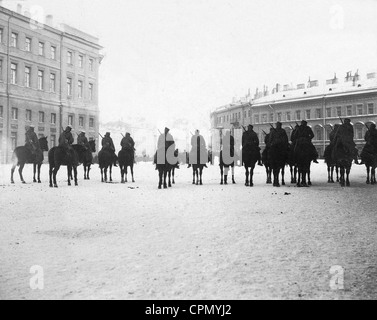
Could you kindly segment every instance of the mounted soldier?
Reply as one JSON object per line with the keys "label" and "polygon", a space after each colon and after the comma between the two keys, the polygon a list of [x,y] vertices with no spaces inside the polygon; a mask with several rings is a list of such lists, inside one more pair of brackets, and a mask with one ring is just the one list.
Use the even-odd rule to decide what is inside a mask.
{"label": "mounted soldier", "polygon": [[113,140],[110,135],[110,132],[107,132],[103,138],[102,141],[102,149],[105,150],[106,150],[112,154],[113,154],[114,163],[114,167],[117,167],[116,160],[117,162],[117,157],[115,153],[115,147],[113,141]]}
{"label": "mounted soldier", "polygon": [[354,131],[353,127],[349,118],[348,118],[346,119],[345,119],[343,124],[341,125],[340,126],[335,139],[335,145],[342,144],[346,152],[348,152],[353,158],[355,162],[355,164],[359,164],[358,157],[358,151],[356,147],[356,145],[353,139],[354,139]]}
{"label": "mounted soldier", "polygon": [[68,154],[69,149],[70,150],[72,150],[71,144],[72,145],[74,141],[74,139],[72,133],[72,126],[68,125],[59,138],[59,147],[63,147]]}
{"label": "mounted soldier", "polygon": [[288,149],[289,140],[286,132],[283,128],[282,130],[282,124],[281,122],[277,122],[276,124],[276,128],[273,129],[270,134],[269,141],[269,145],[271,146],[279,144],[285,144],[287,147]]}
{"label": "mounted soldier", "polygon": [[291,135],[291,141],[294,146],[295,142],[296,144],[297,138],[298,131],[300,127],[298,123],[297,122],[295,128],[293,128]]}
{"label": "mounted soldier", "polygon": [[301,138],[309,144],[310,144],[311,148],[311,152],[313,160],[314,163],[318,163],[317,158],[318,160],[318,153],[315,147],[312,142],[313,137],[314,139],[314,134],[311,128],[307,125],[307,121],[303,120],[302,119],[301,126],[298,128],[297,133],[295,138],[296,140]]}
{"label": "mounted soldier", "polygon": [[25,135],[25,146],[31,153],[34,158],[38,152],[36,151],[40,149],[40,146],[38,138],[35,132],[34,131],[34,127],[32,124],[28,129]]}
{"label": "mounted soldier", "polygon": [[251,124],[248,126],[248,130],[243,133],[242,138],[242,146],[243,148],[248,145],[252,146],[258,150],[259,157],[258,160],[258,164],[259,166],[263,166],[262,164],[260,152],[261,148],[259,146],[260,142],[259,141],[258,135],[253,131],[253,127]]}
{"label": "mounted soldier", "polygon": [[123,138],[121,142],[121,146],[123,150],[130,150],[135,151],[135,143],[133,139],[130,134],[130,133],[127,132],[125,137]]}
{"label": "mounted soldier", "polygon": [[81,132],[78,137],[77,140],[77,144],[82,146],[87,150],[91,151],[91,149],[89,143],[89,142],[86,136],[86,132],[85,131],[81,131]]}
{"label": "mounted soldier", "polygon": [[372,123],[368,129],[368,130],[365,135],[365,141],[374,148],[375,152],[377,152],[377,133],[376,124]]}
{"label": "mounted soldier", "polygon": [[[192,148],[190,153],[189,155],[189,163],[188,168],[189,168],[193,165],[190,163],[190,159],[192,161],[198,162],[198,158],[200,163],[194,163],[197,164],[202,164],[205,166],[204,167],[208,168],[206,164],[206,163],[208,159],[208,152],[206,147],[206,143],[202,135],[200,135],[200,131],[197,129],[191,139],[191,144]],[[205,159],[205,163],[201,163],[204,162],[200,160],[204,159],[203,160]]]}
{"label": "mounted soldier", "polygon": [[331,146],[332,145],[333,145],[335,141],[336,136],[338,132],[340,125],[341,124],[335,124],[334,128],[331,132],[329,136]]}
{"label": "mounted soldier", "polygon": [[[158,140],[157,151],[154,158],[154,164],[156,164],[156,170],[158,170],[157,165],[158,164],[166,164],[167,159],[166,158],[167,154],[167,150],[172,146],[173,146],[173,156],[174,154],[175,146],[175,142],[173,137],[170,133],[170,129],[166,127],[163,134],[160,135]],[[161,155],[164,155],[164,160],[163,158],[164,163],[158,163],[162,161]],[[157,156],[160,155],[159,157]]]}

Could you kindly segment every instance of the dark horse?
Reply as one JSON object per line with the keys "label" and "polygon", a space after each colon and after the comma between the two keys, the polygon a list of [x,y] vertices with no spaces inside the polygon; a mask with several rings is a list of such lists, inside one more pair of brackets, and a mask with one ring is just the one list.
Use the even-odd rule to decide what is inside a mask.
{"label": "dark horse", "polygon": [[[246,178],[245,182],[245,186],[249,186],[252,187],[254,186],[253,182],[253,178],[255,166],[256,162],[257,163],[260,156],[260,152],[259,148],[249,143],[243,147],[242,152],[242,160],[245,170],[245,174]],[[250,183],[249,180],[249,174],[250,176]],[[249,167],[250,169],[250,174],[249,171]]]}
{"label": "dark horse", "polygon": [[328,176],[328,183],[335,183],[334,178],[334,169],[336,172],[336,182],[339,182],[339,168],[334,161],[332,157],[333,144],[331,144],[327,146],[324,153],[325,163],[327,164]]}
{"label": "dark horse", "polygon": [[134,177],[134,173],[133,169],[135,160],[135,152],[133,148],[131,147],[127,147],[126,149],[122,149],[119,153],[118,155],[119,165],[121,173],[121,183],[123,184],[129,181],[127,179],[128,171],[128,167],[130,167],[131,174],[133,183],[135,182]]}
{"label": "dark horse", "polygon": [[[232,169],[232,183],[235,184],[236,184],[234,177],[234,170],[236,158],[234,153],[233,155],[234,157],[234,161],[230,163],[225,163],[223,157],[223,151],[221,151],[220,154],[220,159],[219,163],[221,176],[221,185],[225,184],[226,185],[228,184],[227,177],[228,179],[228,174],[231,167]],[[232,153],[231,151],[231,155],[232,157]]]}
{"label": "dark horse", "polygon": [[11,171],[11,183],[14,184],[14,172],[16,167],[19,166],[19,172],[20,178],[22,183],[25,184],[25,182],[22,174],[25,164],[33,164],[33,182],[37,182],[36,177],[36,173],[38,168],[38,183],[41,183],[40,176],[41,168],[44,158],[43,151],[49,151],[47,140],[47,136],[39,139],[40,148],[36,150],[36,154],[34,156],[31,151],[31,150],[24,146],[15,149],[12,157],[12,161],[13,165]]}
{"label": "dark horse", "polygon": [[338,141],[339,142],[334,145],[334,147],[332,151],[332,160],[335,164],[337,166],[340,168],[340,184],[343,188],[345,186],[349,187],[350,185],[349,176],[351,169],[353,160],[353,156],[344,146],[341,140],[342,139],[337,139]]}
{"label": "dark horse", "polygon": [[112,167],[114,163],[114,158],[117,158],[115,154],[110,150],[108,148],[104,148],[99,152],[98,157],[99,165],[101,172],[101,182],[107,182],[108,181],[107,170],[109,170],[109,181],[112,182]]}
{"label": "dark horse", "polygon": [[278,142],[280,143],[275,143],[270,146],[267,152],[267,160],[272,170],[274,178],[273,182],[273,186],[276,187],[280,187],[279,179],[280,173],[281,172],[282,181],[282,185],[285,185],[284,177],[285,167],[288,155],[288,144],[287,144],[283,142]]}
{"label": "dark horse", "polygon": [[310,168],[313,156],[312,155],[312,148],[311,144],[307,139],[300,137],[295,141],[294,148],[294,160],[297,166],[298,171],[298,175],[297,186],[300,187],[307,187],[312,185],[310,178]]}
{"label": "dark horse", "polygon": [[[48,155],[49,161],[49,167],[50,187],[58,187],[56,179],[56,176],[61,166],[67,166],[68,186],[71,186],[71,181],[72,171],[73,169],[74,176],[75,186],[78,186],[77,175],[77,168],[79,164],[79,156],[76,150],[73,148],[68,149],[68,150],[61,146],[51,148]],[[84,147],[79,146],[83,149]]]}
{"label": "dark horse", "polygon": [[367,170],[367,179],[366,183],[369,184],[375,185],[376,183],[376,178],[375,173],[377,165],[377,153],[375,149],[371,144],[367,143],[364,147],[362,152],[361,155],[362,162],[364,162]]}
{"label": "dark horse", "polygon": [[[84,180],[90,180],[90,178],[89,174],[91,169],[91,165],[93,164],[93,155],[92,153],[96,152],[96,145],[94,140],[90,140],[89,143],[89,148],[91,148],[87,150],[86,148],[79,145],[72,145],[79,157],[79,164],[83,164],[84,170]],[[72,175],[71,178],[72,180]]]}

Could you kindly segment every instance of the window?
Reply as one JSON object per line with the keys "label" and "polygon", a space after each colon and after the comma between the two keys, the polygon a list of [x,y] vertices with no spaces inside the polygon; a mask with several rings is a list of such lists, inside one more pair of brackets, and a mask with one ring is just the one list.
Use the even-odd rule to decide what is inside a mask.
{"label": "window", "polygon": [[361,140],[363,139],[363,130],[362,126],[357,126],[356,129],[356,139]]}
{"label": "window", "polygon": [[311,118],[311,110],[306,110],[306,120],[310,120]]}
{"label": "window", "polygon": [[0,81],[2,79],[3,69],[3,60],[0,60]]}
{"label": "window", "polygon": [[68,118],[68,125],[73,126],[73,115],[69,115]]}
{"label": "window", "polygon": [[291,112],[287,112],[286,115],[286,119],[287,121],[291,121]]}
{"label": "window", "polygon": [[31,86],[30,78],[31,74],[31,68],[29,67],[25,67],[25,87],[26,87],[30,88]]}
{"label": "window", "polygon": [[89,59],[89,69],[90,71],[94,71],[94,60],[93,59]]}
{"label": "window", "polygon": [[244,111],[244,118],[247,118],[247,111]]}
{"label": "window", "polygon": [[71,78],[67,78],[67,94],[68,96],[72,96],[72,80]]}
{"label": "window", "polygon": [[89,121],[89,126],[90,128],[94,128],[94,118],[90,118]]}
{"label": "window", "polygon": [[254,123],[258,124],[259,122],[259,115],[255,115],[254,118]]}
{"label": "window", "polygon": [[56,60],[56,47],[52,46],[51,47],[51,58],[52,60]]}
{"label": "window", "polygon": [[26,110],[26,121],[31,122],[32,120],[32,111],[30,110]]}
{"label": "window", "polygon": [[281,122],[282,120],[282,113],[279,112],[277,115],[277,121]]}
{"label": "window", "polygon": [[56,122],[56,115],[57,114],[53,113],[51,115],[51,124],[54,124],[55,126]]}
{"label": "window", "polygon": [[267,114],[263,114],[262,117],[262,123],[267,123]]}
{"label": "window", "polygon": [[331,108],[326,108],[326,114],[327,118],[331,118],[332,115]]}
{"label": "window", "polygon": [[296,113],[296,120],[301,120],[301,110],[297,110]]}
{"label": "window", "polygon": [[352,116],[352,106],[347,106],[347,116]]}
{"label": "window", "polygon": [[248,116],[250,119],[251,115],[251,110],[248,110]]}
{"label": "window", "polygon": [[56,75],[53,73],[51,73],[50,76],[50,92],[54,92],[55,94],[56,90]]}
{"label": "window", "polygon": [[50,138],[50,144],[51,148],[55,147],[56,145],[56,137],[55,135],[51,135]]}
{"label": "window", "polygon": [[84,117],[80,116],[79,119],[79,127],[84,127]]}
{"label": "window", "polygon": [[323,129],[319,127],[316,127],[315,132],[315,140],[323,140]]}
{"label": "window", "polygon": [[16,108],[12,108],[12,120],[18,120],[18,109]]}
{"label": "window", "polygon": [[79,55],[78,63],[80,68],[83,68],[83,64],[84,58],[82,55]]}
{"label": "window", "polygon": [[43,42],[39,42],[39,54],[40,56],[44,56],[45,44]]}
{"label": "window", "polygon": [[4,43],[3,42],[4,31],[3,28],[0,28],[0,43]]}
{"label": "window", "polygon": [[30,52],[31,52],[31,45],[32,39],[28,37],[26,37],[25,42],[25,51]]}
{"label": "window", "polygon": [[317,110],[316,108],[316,118],[319,119],[323,118],[322,113],[322,109],[318,108]]}
{"label": "window", "polygon": [[11,47],[17,48],[18,40],[18,34],[13,32],[12,31],[11,38]]}
{"label": "window", "polygon": [[43,90],[44,88],[44,84],[43,86],[44,80],[44,71],[40,70],[38,72],[38,90]]}
{"label": "window", "polygon": [[44,123],[45,121],[45,113],[43,112],[39,112],[39,123]]}
{"label": "window", "polygon": [[89,100],[91,100],[92,102],[93,98],[93,84],[89,84]]}
{"label": "window", "polygon": [[12,149],[14,150],[17,146],[17,132],[11,132],[11,141]]}
{"label": "window", "polygon": [[357,105],[357,115],[363,115],[364,114],[363,109],[363,105],[361,104],[359,105]]}
{"label": "window", "polygon": [[369,103],[368,106],[368,114],[374,114],[374,104],[373,103]]}
{"label": "window", "polygon": [[17,64],[13,63],[11,65],[11,84],[17,84]]}
{"label": "window", "polygon": [[80,80],[78,82],[78,98],[82,98],[83,96],[83,82],[84,81]]}
{"label": "window", "polygon": [[342,116],[342,107],[337,107],[336,110],[337,116],[340,117]]}
{"label": "window", "polygon": [[[3,116],[3,106],[0,106],[0,117],[2,120]],[[0,142],[0,144],[1,144],[1,143]]]}
{"label": "window", "polygon": [[67,63],[71,65],[73,64],[73,53],[70,51],[68,51],[67,54]]}

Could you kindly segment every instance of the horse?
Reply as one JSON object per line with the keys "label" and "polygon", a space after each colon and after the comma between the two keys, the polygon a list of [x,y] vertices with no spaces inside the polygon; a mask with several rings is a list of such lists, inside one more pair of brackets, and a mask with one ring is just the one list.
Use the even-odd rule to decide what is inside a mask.
{"label": "horse", "polygon": [[325,163],[327,164],[328,176],[328,183],[335,183],[334,178],[334,169],[336,173],[336,182],[339,182],[339,168],[333,160],[332,157],[332,153],[333,145],[331,144],[327,146],[324,153]]}
{"label": "horse", "polygon": [[[211,157],[210,156],[207,151],[208,150],[201,149],[198,145],[198,149],[196,153],[196,163],[191,163],[193,171],[193,180],[192,184],[195,185],[203,185],[202,178],[204,166],[205,168],[207,163],[211,161],[209,157]],[[206,159],[206,163],[203,163],[202,159],[203,157],[201,153],[202,152],[207,155]]]}
{"label": "horse", "polygon": [[287,161],[287,165],[288,165],[290,169],[291,179],[291,184],[295,184],[297,183],[297,179],[298,169],[296,161],[295,162],[294,149],[293,144],[289,144],[289,147]]}
{"label": "horse", "polygon": [[372,144],[367,143],[364,147],[362,151],[361,156],[362,162],[364,162],[366,167],[367,173],[367,179],[366,183],[369,184],[375,185],[376,183],[376,177],[375,173],[377,165],[377,153],[374,148]]}
{"label": "horse", "polygon": [[[245,182],[245,186],[249,186],[252,187],[254,186],[253,179],[254,171],[256,163],[257,163],[260,156],[260,152],[259,147],[256,146],[249,143],[242,148],[242,160],[245,170],[245,174],[246,178]],[[249,180],[249,174],[250,176],[250,183]],[[249,169],[250,167],[250,171],[249,173]]]}
{"label": "horse", "polygon": [[134,173],[133,169],[135,160],[135,152],[133,148],[129,147],[121,150],[118,154],[119,165],[121,173],[121,183],[123,184],[128,182],[127,178],[128,172],[128,167],[130,167],[132,179],[133,184],[135,182],[134,177]]}
{"label": "horse", "polygon": [[74,173],[74,178],[75,186],[78,186],[77,173],[77,168],[79,165],[79,156],[76,150],[72,148],[67,149],[61,146],[59,146],[51,149],[48,154],[49,162],[49,167],[50,187],[58,188],[57,182],[56,180],[56,176],[61,166],[67,166],[68,186],[71,186],[72,169]]}
{"label": "horse", "polygon": [[[96,145],[94,140],[90,140],[89,143],[89,148],[91,148],[87,150],[84,146],[84,148],[80,145],[72,145],[72,146],[78,154],[79,158],[79,164],[83,164],[84,170],[84,180],[90,180],[90,176],[89,175],[93,161],[93,155],[92,153],[96,152]],[[72,181],[72,177],[71,175],[71,179]]]}
{"label": "horse", "polygon": [[297,187],[307,187],[312,185],[310,178],[310,168],[312,160],[312,147],[309,141],[305,138],[300,137],[296,140],[294,150],[294,159],[298,170],[298,174]]}
{"label": "horse", "polygon": [[116,161],[118,160],[117,156],[112,152],[114,151],[107,149],[109,148],[102,148],[98,155],[99,167],[101,171],[101,182],[103,182],[107,183],[108,179],[107,172],[108,169],[109,171],[109,181],[113,183],[112,176],[112,167],[114,163],[114,159]]}
{"label": "horse", "polygon": [[279,178],[281,172],[282,184],[283,185],[285,185],[284,177],[285,171],[285,166],[287,161],[288,155],[288,145],[284,142],[278,142],[280,143],[275,143],[270,146],[267,152],[267,160],[272,170],[274,178],[273,182],[273,186],[276,187],[280,187]]}
{"label": "horse", "polygon": [[220,154],[220,159],[219,164],[221,176],[221,180],[220,184],[223,185],[223,184],[227,185],[228,184],[227,177],[228,179],[229,168],[232,168],[232,184],[236,184],[234,176],[235,157],[235,153],[234,156],[234,161],[230,163],[225,163],[223,157],[223,151],[221,151]]}
{"label": "horse", "polygon": [[[21,181],[24,185],[26,183],[24,179],[22,174],[25,164],[33,164],[33,182],[36,183],[36,182],[41,183],[40,176],[42,163],[44,159],[43,151],[49,152],[47,137],[43,137],[39,139],[39,144],[40,148],[36,150],[36,154],[33,156],[32,151],[25,146],[17,147],[14,151],[12,157],[12,161],[13,165],[11,171],[11,183],[14,184],[14,172],[16,167],[19,166],[19,173]],[[36,178],[36,174],[38,170],[38,181]]]}
{"label": "horse", "polygon": [[266,184],[272,184],[272,168],[268,160],[268,151],[267,147],[263,150],[262,155],[262,162],[265,167],[267,179],[266,182]]}
{"label": "horse", "polygon": [[341,140],[342,139],[338,139],[338,141],[334,146],[332,152],[332,160],[335,164],[335,165],[339,167],[340,171],[340,177],[339,181],[341,186],[343,187],[345,186],[349,187],[350,186],[349,175],[351,170],[353,159],[353,155],[347,150],[346,149]]}

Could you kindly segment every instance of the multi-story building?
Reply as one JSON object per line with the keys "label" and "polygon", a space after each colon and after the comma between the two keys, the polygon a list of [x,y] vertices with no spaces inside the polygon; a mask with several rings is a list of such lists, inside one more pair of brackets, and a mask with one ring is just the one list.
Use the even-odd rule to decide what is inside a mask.
{"label": "multi-story building", "polygon": [[278,84],[270,93],[267,87],[261,92],[257,91],[253,99],[221,107],[211,113],[212,144],[215,152],[220,149],[220,137],[225,129],[232,130],[239,145],[243,130],[242,126],[253,125],[263,148],[265,134],[269,132],[272,124],[281,121],[289,137],[293,127],[305,119],[313,130],[315,136],[313,142],[322,158],[325,147],[330,143],[329,136],[335,124],[340,124],[343,118],[350,118],[354,127],[355,141],[360,151],[365,143],[364,137],[369,125],[377,121],[377,73],[369,73],[362,78],[358,73],[353,75],[350,71],[344,79],[332,78],[322,85],[317,81],[309,80],[307,84],[300,84],[295,87],[286,84],[283,88]]}
{"label": "multi-story building", "polygon": [[13,150],[16,146],[24,145],[25,131],[30,125],[34,125],[37,136],[48,136],[49,148],[56,145],[63,127],[71,124],[77,133],[85,129],[89,138],[97,140],[99,127],[98,88],[98,81],[99,67],[103,57],[100,53],[101,47],[97,38],[66,25],[62,25],[58,28],[53,27],[52,16],[46,16],[46,24],[37,23],[30,19],[28,13],[21,14],[20,5],[17,13],[0,6],[0,164],[9,161]]}

